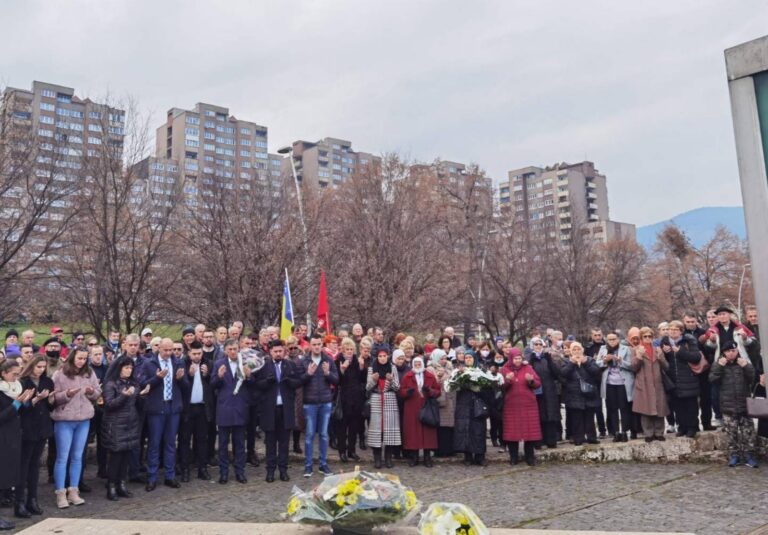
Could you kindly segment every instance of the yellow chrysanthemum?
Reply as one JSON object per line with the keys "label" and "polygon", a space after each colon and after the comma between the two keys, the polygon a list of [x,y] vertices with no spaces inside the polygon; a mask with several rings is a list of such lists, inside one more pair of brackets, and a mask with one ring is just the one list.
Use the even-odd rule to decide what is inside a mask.
{"label": "yellow chrysanthemum", "polygon": [[406,510],[410,511],[412,509],[415,507],[417,501],[416,496],[414,492],[410,490],[409,490],[405,492],[406,496]]}
{"label": "yellow chrysanthemum", "polygon": [[344,497],[340,494],[338,495],[337,496],[335,502],[338,507],[342,507],[345,505],[345,501]]}
{"label": "yellow chrysanthemum", "polygon": [[356,495],[353,494],[347,497],[346,498],[346,503],[350,505],[352,505],[356,504],[358,500]]}
{"label": "yellow chrysanthemum", "polygon": [[467,531],[467,535],[476,535],[474,528],[470,527]]}
{"label": "yellow chrysanthemum", "polygon": [[299,499],[295,497],[293,497],[289,502],[287,509],[287,512],[289,516],[291,516],[296,513],[300,507],[301,503]]}
{"label": "yellow chrysanthemum", "polygon": [[394,506],[395,510],[399,511],[401,510],[401,506],[400,502],[395,502]]}

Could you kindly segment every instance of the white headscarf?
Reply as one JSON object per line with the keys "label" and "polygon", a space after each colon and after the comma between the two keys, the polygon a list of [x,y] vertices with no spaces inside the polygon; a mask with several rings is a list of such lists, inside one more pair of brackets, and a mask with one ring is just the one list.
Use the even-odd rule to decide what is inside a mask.
{"label": "white headscarf", "polygon": [[[412,369],[414,373],[419,391],[422,389],[424,381],[424,362],[422,357],[416,357],[412,359]],[[420,369],[416,369],[415,363],[420,361],[421,365]]]}

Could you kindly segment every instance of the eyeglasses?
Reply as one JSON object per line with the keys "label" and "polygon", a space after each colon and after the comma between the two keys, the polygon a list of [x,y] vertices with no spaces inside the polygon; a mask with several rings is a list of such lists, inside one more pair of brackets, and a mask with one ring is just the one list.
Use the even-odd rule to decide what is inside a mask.
{"label": "eyeglasses", "polygon": [[95,346],[98,344],[96,343],[88,343],[88,346],[91,347]]}
{"label": "eyeglasses", "polygon": [[287,348],[290,352],[290,350],[295,350],[300,349],[296,346],[290,346]]}
{"label": "eyeglasses", "polygon": [[532,345],[536,346],[543,346],[543,343],[539,342],[537,342]]}
{"label": "eyeglasses", "polygon": [[654,337],[651,335],[645,335],[641,338],[646,339],[651,339]]}

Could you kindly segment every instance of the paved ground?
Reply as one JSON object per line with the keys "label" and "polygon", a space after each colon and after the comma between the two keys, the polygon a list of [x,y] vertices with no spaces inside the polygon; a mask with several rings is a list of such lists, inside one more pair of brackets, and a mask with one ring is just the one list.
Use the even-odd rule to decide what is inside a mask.
{"label": "paved ground", "polygon": [[[496,463],[484,468],[453,463],[429,469],[419,466],[410,468],[401,463],[392,470],[414,489],[422,502],[461,501],[472,507],[489,526],[515,528],[656,531],[680,531],[704,534],[746,533],[768,525],[768,502],[765,498],[767,468],[754,470],[743,467],[730,469],[719,464],[562,464],[540,465],[533,468]],[[247,467],[248,482],[245,486],[232,481],[228,485],[194,480],[179,490],[162,487],[148,495],[139,484],[131,486],[137,496],[114,503],[106,500],[99,481],[91,475],[86,478],[97,490],[85,496],[88,504],[61,511],[55,510],[52,485],[41,484],[41,503],[48,516],[134,520],[168,520],[238,522],[278,522],[294,484],[305,490],[321,481],[317,473],[309,480],[301,479],[299,464],[293,463],[291,482],[264,483],[264,468]],[[19,521],[18,528],[29,527],[33,522]],[[332,462],[332,469],[339,470],[342,465]],[[5,508],[0,514],[7,516],[12,512]]]}

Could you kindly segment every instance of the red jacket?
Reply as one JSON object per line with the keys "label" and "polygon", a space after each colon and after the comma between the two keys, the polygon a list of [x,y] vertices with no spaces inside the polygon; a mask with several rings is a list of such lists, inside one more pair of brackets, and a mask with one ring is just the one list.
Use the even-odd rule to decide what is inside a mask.
{"label": "red jacket", "polygon": [[[421,422],[419,418],[420,411],[424,404],[425,396],[418,387],[414,370],[406,372],[400,384],[399,396],[404,399],[403,430],[402,436],[403,448],[408,450],[437,449],[437,428],[425,426]],[[434,375],[426,369],[423,374],[423,386],[428,389],[426,396],[432,398],[440,397],[440,385]]]}
{"label": "red jacket", "polygon": [[[503,407],[503,430],[502,437],[504,441],[514,442],[525,441],[537,441],[542,439],[541,424],[540,424],[538,404],[534,390],[541,388],[541,381],[532,366],[524,364],[518,369],[514,369],[510,361],[502,368],[501,373],[505,378],[503,388],[505,392]],[[528,373],[534,378],[530,383],[525,377]],[[507,375],[512,371],[515,375],[513,379],[508,379]]]}

